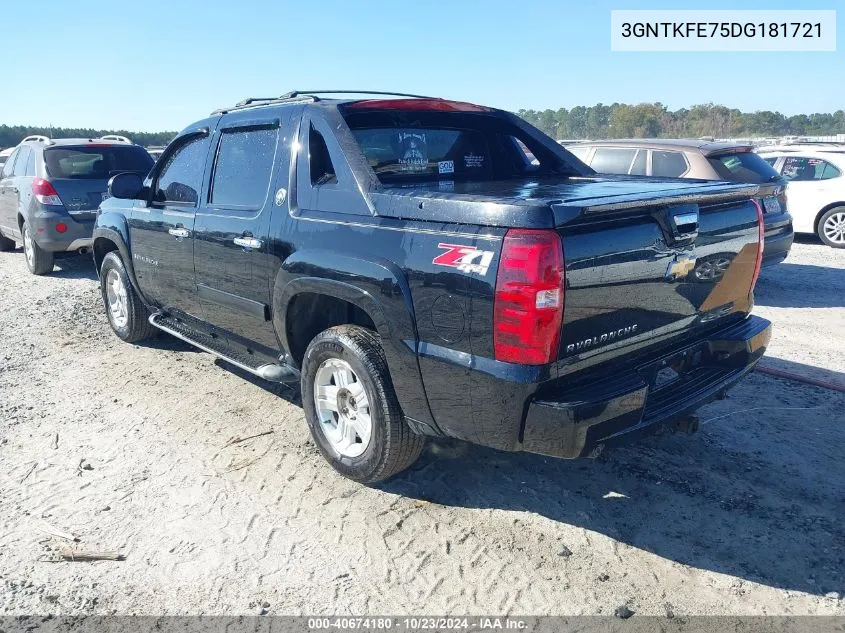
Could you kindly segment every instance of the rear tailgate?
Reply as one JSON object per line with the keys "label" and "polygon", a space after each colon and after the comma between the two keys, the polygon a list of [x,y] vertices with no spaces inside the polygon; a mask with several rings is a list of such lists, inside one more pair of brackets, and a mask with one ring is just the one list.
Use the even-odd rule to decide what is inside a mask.
{"label": "rear tailgate", "polygon": [[[566,292],[559,360],[572,362],[594,358],[603,361],[641,347],[729,322],[746,316],[752,308],[750,292],[758,251],[758,211],[751,199],[758,192],[755,186],[716,185],[705,189],[674,190],[663,196],[649,179],[649,192],[634,197],[618,196],[572,199],[553,205],[566,263]],[[589,186],[581,193],[589,197]]]}
{"label": "rear tailgate", "polygon": [[96,212],[100,204],[106,196],[108,179],[92,179],[54,178],[50,181],[68,212],[79,219],[89,219],[93,220],[96,216]]}

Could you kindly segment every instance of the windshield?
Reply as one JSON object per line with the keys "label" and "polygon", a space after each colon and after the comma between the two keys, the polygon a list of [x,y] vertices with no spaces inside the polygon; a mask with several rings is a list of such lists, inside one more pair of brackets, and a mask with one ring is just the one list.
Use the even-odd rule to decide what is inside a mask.
{"label": "windshield", "polygon": [[551,150],[525,130],[501,116],[462,112],[438,112],[392,109],[356,111],[350,108],[344,112],[344,117],[363,154],[380,181],[386,183],[407,183],[436,180],[459,181],[483,181],[500,180],[528,175],[537,176],[556,174],[573,175],[577,173],[566,161],[563,155]]}
{"label": "windshield", "polygon": [[708,160],[719,176],[726,181],[758,184],[772,181],[778,179],[778,174],[770,164],[756,153],[750,152],[742,152],[731,154],[723,154],[711,157]]}
{"label": "windshield", "polygon": [[44,158],[48,175],[52,178],[81,179],[106,179],[118,172],[135,172],[143,176],[152,168],[154,161],[144,149],[138,146],[114,145],[99,146],[91,145],[88,146],[66,146],[44,149]]}

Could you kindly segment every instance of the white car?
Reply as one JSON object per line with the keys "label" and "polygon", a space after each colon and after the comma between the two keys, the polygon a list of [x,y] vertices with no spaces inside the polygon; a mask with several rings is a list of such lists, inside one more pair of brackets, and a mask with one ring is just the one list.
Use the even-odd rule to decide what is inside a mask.
{"label": "white car", "polygon": [[825,244],[837,248],[845,248],[845,148],[820,149],[793,146],[777,150],[759,149],[758,154],[773,166],[775,170],[788,180],[787,193],[789,211],[793,217],[794,232],[817,234]]}

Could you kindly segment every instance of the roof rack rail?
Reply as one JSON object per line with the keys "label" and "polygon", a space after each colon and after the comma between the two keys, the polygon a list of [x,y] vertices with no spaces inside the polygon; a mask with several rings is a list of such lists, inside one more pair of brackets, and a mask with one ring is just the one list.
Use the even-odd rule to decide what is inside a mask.
{"label": "roof rack rail", "polygon": [[249,97],[237,103],[233,106],[221,108],[212,112],[212,115],[217,114],[223,114],[235,110],[295,100],[303,100],[320,101],[318,95],[338,94],[375,95],[425,99],[431,99],[435,97],[406,93],[379,91],[349,90],[324,90],[306,91],[292,91],[283,94],[277,97]]}

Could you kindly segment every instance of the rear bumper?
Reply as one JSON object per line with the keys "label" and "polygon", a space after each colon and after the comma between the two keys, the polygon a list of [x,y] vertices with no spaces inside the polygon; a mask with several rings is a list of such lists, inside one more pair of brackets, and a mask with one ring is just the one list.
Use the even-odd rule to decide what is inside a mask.
{"label": "rear bumper", "polygon": [[[29,221],[33,236],[37,244],[45,251],[54,252],[75,251],[81,248],[86,248],[92,246],[92,234],[94,226],[93,217],[85,216],[81,217],[58,211],[54,211],[49,207],[45,207],[33,214]],[[55,229],[58,223],[64,224],[67,228],[64,233],[60,233]]]}
{"label": "rear bumper", "polygon": [[786,213],[771,215],[764,215],[765,226],[764,231],[764,252],[762,266],[768,266],[782,262],[787,256],[794,240],[794,234],[791,215]]}
{"label": "rear bumper", "polygon": [[[550,397],[548,393],[530,400],[525,420],[520,448],[526,451],[567,458],[585,457],[596,454],[605,446],[629,440],[689,415],[697,408],[718,397],[753,369],[767,347],[771,334],[771,322],[752,315],[743,321],[719,332],[693,345],[651,360],[647,364],[610,375],[605,370],[592,376],[579,377],[578,384]],[[672,366],[678,368],[678,378],[668,384],[656,386],[658,372]]]}

